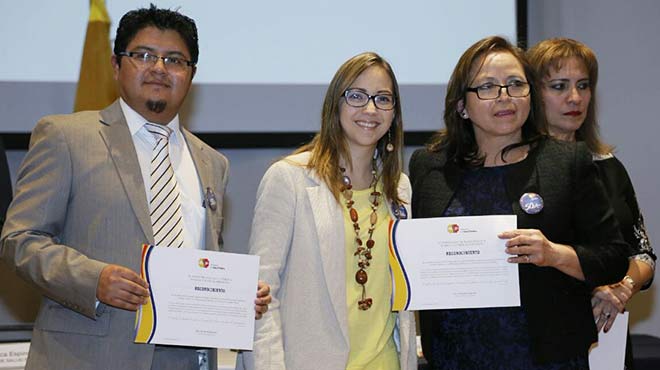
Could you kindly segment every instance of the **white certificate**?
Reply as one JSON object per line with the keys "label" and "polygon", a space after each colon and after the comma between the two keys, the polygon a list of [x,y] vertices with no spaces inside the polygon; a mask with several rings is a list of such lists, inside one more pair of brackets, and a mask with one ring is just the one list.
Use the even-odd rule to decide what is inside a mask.
{"label": "white certificate", "polygon": [[393,281],[393,310],[420,310],[520,306],[520,291],[517,264],[508,263],[505,248],[506,241],[497,237],[500,232],[516,229],[516,215],[452,217],[400,220],[391,223],[390,254],[390,264]]}
{"label": "white certificate", "polygon": [[190,249],[179,249],[144,245],[142,252],[142,276],[149,284],[150,300],[137,311],[135,343],[144,343],[252,350],[253,340],[255,319],[254,304],[258,279],[259,257],[255,256]]}
{"label": "white certificate", "polygon": [[618,314],[610,330],[606,334],[602,329],[599,333],[598,338],[598,342],[592,345],[589,354],[589,365],[592,370],[624,370],[626,344],[629,314],[627,311],[622,314]]}

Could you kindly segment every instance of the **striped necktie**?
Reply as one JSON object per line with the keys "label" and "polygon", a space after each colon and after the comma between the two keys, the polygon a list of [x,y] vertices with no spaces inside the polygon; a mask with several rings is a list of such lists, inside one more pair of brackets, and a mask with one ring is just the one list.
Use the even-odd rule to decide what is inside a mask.
{"label": "striped necktie", "polygon": [[150,214],[154,237],[155,245],[160,246],[180,248],[183,244],[183,224],[180,195],[175,174],[169,156],[169,136],[173,131],[168,126],[146,123],[145,128],[155,137],[156,143],[153,149],[151,165],[151,187]]}

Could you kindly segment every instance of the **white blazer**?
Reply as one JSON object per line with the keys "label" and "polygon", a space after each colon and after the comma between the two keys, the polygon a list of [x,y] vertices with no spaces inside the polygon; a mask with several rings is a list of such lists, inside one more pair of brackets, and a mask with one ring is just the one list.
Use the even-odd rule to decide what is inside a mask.
{"label": "white blazer", "polygon": [[[263,318],[257,322],[254,351],[244,353],[244,362],[247,369],[264,370],[345,370],[349,354],[349,345],[345,274],[344,221],[341,208],[328,187],[315,173],[304,167],[311,153],[300,153],[279,161],[269,168],[259,186],[250,242],[250,254],[260,255],[260,278],[270,283],[273,300]],[[401,370],[417,370],[414,314],[410,312],[399,312],[396,330]],[[406,175],[402,173],[398,189],[400,198],[406,202],[406,214],[410,216],[411,185]],[[388,253],[385,248],[376,253]]]}

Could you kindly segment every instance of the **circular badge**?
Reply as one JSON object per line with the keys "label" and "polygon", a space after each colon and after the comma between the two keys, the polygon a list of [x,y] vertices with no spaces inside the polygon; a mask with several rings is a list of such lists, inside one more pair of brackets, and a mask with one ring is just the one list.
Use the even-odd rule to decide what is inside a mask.
{"label": "circular badge", "polygon": [[401,219],[407,219],[408,217],[406,208],[402,205],[398,205],[394,203],[392,203],[391,208],[392,208],[392,212],[396,218]]}
{"label": "circular badge", "polygon": [[530,214],[537,214],[543,210],[544,204],[542,197],[538,194],[534,193],[524,193],[520,198],[519,202],[520,206],[525,213]]}

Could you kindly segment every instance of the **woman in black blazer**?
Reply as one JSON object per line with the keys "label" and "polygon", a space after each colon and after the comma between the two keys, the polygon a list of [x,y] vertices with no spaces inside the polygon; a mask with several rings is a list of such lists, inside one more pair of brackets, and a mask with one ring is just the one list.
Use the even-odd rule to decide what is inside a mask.
{"label": "woman in black blazer", "polygon": [[508,262],[519,264],[521,307],[420,311],[423,352],[432,369],[588,369],[588,349],[598,336],[591,311],[590,294],[593,287],[619,281],[626,273],[628,248],[622,239],[587,148],[579,144],[562,143],[546,137],[533,74],[521,51],[500,37],[489,37],[474,44],[462,55],[449,82],[445,104],[445,128],[434,138],[429,146],[414,153],[409,166],[413,191],[413,217],[427,217],[517,214],[518,229],[501,232],[500,237],[507,240]]}

